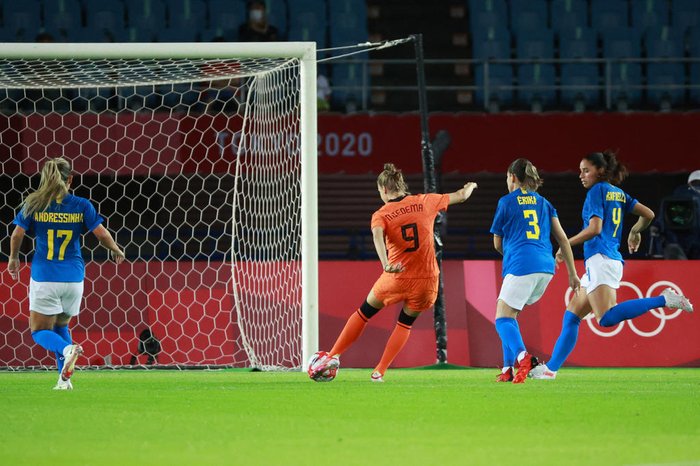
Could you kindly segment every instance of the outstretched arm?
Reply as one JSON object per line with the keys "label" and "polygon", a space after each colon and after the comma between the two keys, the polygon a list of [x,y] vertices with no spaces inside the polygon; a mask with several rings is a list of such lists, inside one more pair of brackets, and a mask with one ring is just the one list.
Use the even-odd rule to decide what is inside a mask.
{"label": "outstretched arm", "polygon": [[101,244],[103,246],[111,251],[111,255],[117,264],[119,264],[123,262],[125,258],[125,254],[119,247],[114,240],[112,236],[109,232],[103,225],[100,225],[92,231],[97,238]]}
{"label": "outstretched arm", "polygon": [[451,205],[464,202],[470,197],[474,189],[478,187],[477,183],[472,182],[468,182],[460,189],[454,192],[449,194],[449,205]]}
{"label": "outstretched arm", "polygon": [[637,251],[641,242],[641,232],[645,230],[652,222],[655,216],[654,212],[646,206],[639,202],[632,208],[632,212],[640,217],[632,228],[628,236],[628,244],[629,252],[632,253]]}
{"label": "outstretched arm", "polygon": [[576,292],[580,287],[580,281],[576,273],[573,255],[570,243],[557,217],[553,217],[551,221],[552,233],[560,247],[560,252],[562,259],[566,265],[568,273],[569,287]]}
{"label": "outstretched arm", "polygon": [[25,234],[25,228],[16,225],[11,235],[10,244],[10,252],[7,269],[13,279],[18,279],[20,266],[19,257],[19,253]]}

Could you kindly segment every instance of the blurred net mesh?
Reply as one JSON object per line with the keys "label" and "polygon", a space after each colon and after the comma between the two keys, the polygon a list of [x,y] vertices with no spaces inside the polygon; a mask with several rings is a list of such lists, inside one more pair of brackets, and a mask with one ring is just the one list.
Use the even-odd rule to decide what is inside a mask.
{"label": "blurred net mesh", "polygon": [[[2,224],[7,228],[0,245],[8,253],[12,221],[24,197],[38,187],[40,167],[47,158],[61,155],[72,161],[75,174],[72,193],[90,199],[127,255],[127,262],[116,267],[91,234],[85,234],[83,251],[86,267],[84,301],[80,315],[71,324],[73,339],[85,347],[85,363],[94,366],[148,365],[160,366],[294,368],[301,367],[301,186],[299,61],[282,57],[276,59],[201,60],[0,60],[0,163],[2,170]],[[23,264],[20,282],[14,283],[6,273],[1,283],[0,366],[6,368],[53,367],[53,356],[33,343],[28,327],[28,288],[32,241],[26,237],[20,258]]]}

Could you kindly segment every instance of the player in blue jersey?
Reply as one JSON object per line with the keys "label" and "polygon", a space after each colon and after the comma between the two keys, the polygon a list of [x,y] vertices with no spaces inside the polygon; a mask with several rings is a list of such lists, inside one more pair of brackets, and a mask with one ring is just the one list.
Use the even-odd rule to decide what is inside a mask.
{"label": "player in blue jersey", "polygon": [[[539,300],[551,280],[555,270],[555,263],[550,236],[554,237],[562,249],[569,276],[569,284],[576,292],[580,284],[575,269],[573,256],[566,235],[561,226],[556,211],[550,202],[536,191],[543,184],[535,166],[528,159],[520,158],[509,165],[506,181],[509,193],[499,200],[491,229],[495,249],[503,255],[502,274],[504,278],[497,302],[495,326],[502,343],[503,355],[503,370],[496,380],[502,382],[523,383],[529,373],[537,364],[537,359],[526,351],[516,318],[524,307]],[[518,373],[512,373],[517,360]]]}
{"label": "player in blue jersey", "polygon": [[11,236],[8,270],[13,279],[18,279],[20,270],[19,253],[25,233],[33,234],[35,241],[35,251],[33,256],[29,289],[30,327],[34,341],[44,348],[56,354],[59,377],[55,389],[63,390],[72,389],[71,379],[77,359],[83,351],[81,345],[73,344],[69,330],[70,319],[78,314],[83,293],[84,263],[82,258],[80,237],[83,232],[92,232],[104,247],[110,250],[113,258],[119,265],[124,259],[124,253],[115,242],[111,235],[102,224],[102,220],[89,200],[68,193],[73,178],[71,165],[64,157],[49,159],[42,167],[40,185],[36,191],[27,196],[14,220],[15,228]]}
{"label": "player in blue jersey", "polygon": [[[641,232],[649,226],[654,218],[653,211],[616,186],[627,176],[627,170],[617,159],[613,151],[590,153],[581,160],[579,177],[584,188],[588,189],[582,212],[584,229],[569,239],[570,246],[584,244],[585,273],[581,280],[582,293],[574,296],[564,314],[561,333],[555,345],[551,359],[531,372],[531,377],[539,379],[554,379],[559,369],[575,346],[580,322],[592,310],[600,326],[607,327],[614,326],[625,320],[637,317],[654,308],[667,307],[673,309],[682,309],[692,313],[693,307],[689,300],[669,288],[656,297],[630,300],[617,304],[616,292],[622,279],[624,262],[619,251],[624,214],[631,213],[639,217],[628,235],[627,244],[630,253],[636,252],[641,242]],[[561,257],[558,251],[557,260]]]}

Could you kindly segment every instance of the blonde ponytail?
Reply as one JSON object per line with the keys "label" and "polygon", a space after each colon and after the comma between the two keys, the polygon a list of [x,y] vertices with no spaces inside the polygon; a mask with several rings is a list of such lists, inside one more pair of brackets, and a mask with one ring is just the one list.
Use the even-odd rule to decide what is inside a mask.
{"label": "blonde ponytail", "polygon": [[535,166],[528,160],[524,158],[520,158],[512,162],[507,172],[514,174],[522,186],[526,188],[529,191],[536,191],[543,183]]}
{"label": "blonde ponytail", "polygon": [[34,192],[28,195],[24,201],[22,207],[23,216],[28,217],[32,215],[36,212],[41,212],[47,209],[53,200],[60,200],[67,195],[68,191],[67,180],[71,173],[72,169],[70,162],[60,156],[49,160],[45,162],[42,168],[39,188]]}
{"label": "blonde ponytail", "polygon": [[401,170],[397,169],[395,165],[391,163],[385,163],[383,172],[378,176],[377,183],[379,187],[385,187],[390,192],[408,194],[408,187],[403,177]]}

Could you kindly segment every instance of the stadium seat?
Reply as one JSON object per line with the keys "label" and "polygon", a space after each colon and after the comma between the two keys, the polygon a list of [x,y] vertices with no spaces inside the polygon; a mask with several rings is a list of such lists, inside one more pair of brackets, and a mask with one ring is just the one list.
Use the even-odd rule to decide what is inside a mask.
{"label": "stadium seat", "polygon": [[474,15],[476,13],[486,11],[493,12],[507,20],[508,16],[508,10],[507,5],[505,0],[468,0],[469,11],[470,15]]}
{"label": "stadium seat", "polygon": [[6,29],[6,35],[14,41],[32,41],[41,28],[41,5],[38,0],[29,0],[27,1],[5,1],[2,6],[2,13],[4,21],[3,29]]}
{"label": "stadium seat", "polygon": [[488,38],[473,41],[473,49],[472,53],[474,58],[483,60],[492,59],[510,59],[510,33],[506,30],[500,33],[500,38],[493,34],[488,33]]}
{"label": "stadium seat", "polygon": [[565,63],[561,65],[561,103],[566,106],[570,107],[574,107],[578,104],[582,104],[587,107],[600,105],[600,86],[598,70],[598,65],[591,63]]}
{"label": "stadium seat", "polygon": [[493,64],[488,65],[488,76],[484,77],[485,69],[485,65],[479,65],[475,66],[476,94],[476,103],[481,106],[486,106],[488,109],[495,101],[499,106],[511,106],[513,103],[513,73],[511,65]]}
{"label": "stadium seat", "polygon": [[[247,17],[246,4],[245,0],[209,0],[209,26],[208,31],[219,31],[214,37],[219,36],[226,38],[228,40],[237,40],[239,26],[247,21]],[[203,33],[203,35],[208,37],[212,34]],[[203,36],[202,41],[211,41],[211,39],[207,40]]]}
{"label": "stadium seat", "polygon": [[598,32],[599,36],[605,36],[610,32],[622,28],[627,28],[629,24],[628,17],[628,7],[627,0],[591,0],[590,6],[591,8],[591,27]]}
{"label": "stadium seat", "polygon": [[576,28],[587,28],[589,24],[588,15],[588,6],[586,0],[552,0],[551,7],[551,27],[555,34],[559,36],[564,32],[573,30]]}
{"label": "stadium seat", "polygon": [[700,26],[696,26],[689,29],[687,33],[687,40],[686,42],[688,55],[693,58],[700,58]]}
{"label": "stadium seat", "polygon": [[115,41],[123,41],[126,33],[125,20],[125,12],[122,5],[120,9],[115,6],[119,4],[110,4],[105,8],[93,6],[90,10],[86,11],[86,27],[98,31],[102,31],[115,37]]}
{"label": "stadium seat", "polygon": [[631,12],[631,26],[641,31],[645,31],[649,28],[653,27],[670,25],[670,13],[668,0],[639,0],[630,2]]}
{"label": "stadium seat", "polygon": [[327,47],[327,19],[326,4],[308,0],[290,0],[288,5],[290,21],[291,26],[288,33],[288,40],[293,41],[316,41],[318,49]]}
{"label": "stadium seat", "polygon": [[603,47],[603,58],[641,58],[641,38],[637,30],[630,28],[620,28],[615,30],[609,31],[606,35],[602,37]]}
{"label": "stadium seat", "polygon": [[685,34],[688,28],[700,26],[700,3],[696,0],[672,0],[671,21],[672,19],[671,26],[681,34]]}
{"label": "stadium seat", "polygon": [[486,40],[490,40],[507,41],[507,46],[509,51],[508,56],[510,53],[511,33],[505,22],[500,22],[502,23],[491,24],[487,26],[480,26],[475,29],[471,29],[472,42],[476,47],[479,42]]}
{"label": "stadium seat", "polygon": [[646,54],[648,58],[671,58],[675,57],[682,58],[684,55],[684,43],[683,36],[679,34],[672,28],[668,26],[656,26],[648,29],[645,35],[645,40]]}
{"label": "stadium seat", "polygon": [[510,26],[517,42],[521,35],[529,34],[532,31],[539,31],[548,29],[548,19],[547,4],[545,0],[511,0],[510,5]]}
{"label": "stadium seat", "polygon": [[518,80],[518,100],[520,104],[527,105],[537,104],[543,106],[549,106],[553,105],[556,99],[555,76],[554,64],[544,64],[536,63],[534,64],[523,64],[519,65],[517,74]]}
{"label": "stadium seat", "polygon": [[360,43],[368,41],[367,9],[365,0],[336,0],[329,3],[329,20],[332,25],[330,29],[330,43],[331,47],[347,45]]}
{"label": "stadium seat", "polygon": [[554,57],[554,42],[553,31],[546,29],[529,31],[517,39],[516,46],[516,58],[523,59],[550,59]]}
{"label": "stadium seat", "polygon": [[[165,0],[166,7],[168,14],[168,27],[171,29],[189,29],[189,32],[182,31],[183,36],[197,36],[200,29],[206,29],[207,25],[207,8],[204,0]],[[162,36],[159,32],[158,37]]]}
{"label": "stadium seat", "polygon": [[125,4],[126,8],[129,28],[140,30],[145,37],[149,37],[148,41],[154,41],[158,32],[166,27],[166,11],[165,4],[160,0],[126,0]]}
{"label": "stadium seat", "polygon": [[365,60],[358,63],[338,63],[331,66],[331,74],[332,89],[331,100],[335,108],[345,108],[347,104],[351,101],[355,104],[357,108],[361,107],[364,99],[369,92],[367,91],[363,94],[363,88],[366,89],[369,85],[369,78]]}
{"label": "stadium seat", "polygon": [[45,26],[76,27],[83,27],[82,16],[82,6],[79,0],[52,0],[52,1],[43,1]]}
{"label": "stadium seat", "polygon": [[700,63],[692,63],[690,66],[690,84],[698,87],[690,89],[690,99],[692,103],[696,105],[700,104]]}
{"label": "stadium seat", "polygon": [[281,38],[287,38],[289,28],[288,19],[288,6],[286,0],[266,0],[268,19],[269,23],[277,27]]}
{"label": "stadium seat", "polygon": [[596,32],[591,29],[581,27],[577,27],[570,30],[564,31],[561,33],[559,41],[559,55],[561,59],[570,59],[587,58],[592,59],[597,58]]}
{"label": "stadium seat", "polygon": [[195,42],[199,40],[199,30],[188,28],[165,28],[158,31],[155,36],[156,42]]}
{"label": "stadium seat", "polygon": [[610,65],[610,87],[611,85],[610,95],[612,103],[624,102],[626,106],[629,105],[635,107],[639,105],[641,101],[641,90],[642,76],[641,65],[636,63],[618,62],[612,62]]}
{"label": "stadium seat", "polygon": [[508,16],[497,11],[489,10],[479,10],[470,14],[469,27],[474,42],[488,38],[500,38],[507,32],[510,38],[510,31],[508,27]]}
{"label": "stadium seat", "polygon": [[[681,86],[685,85],[685,75],[683,63],[649,63],[647,67],[647,97],[650,104],[662,106],[667,102],[673,105],[677,105],[683,102],[685,93],[684,89],[675,87],[665,88],[662,86]],[[656,89],[655,86],[661,86]]]}

